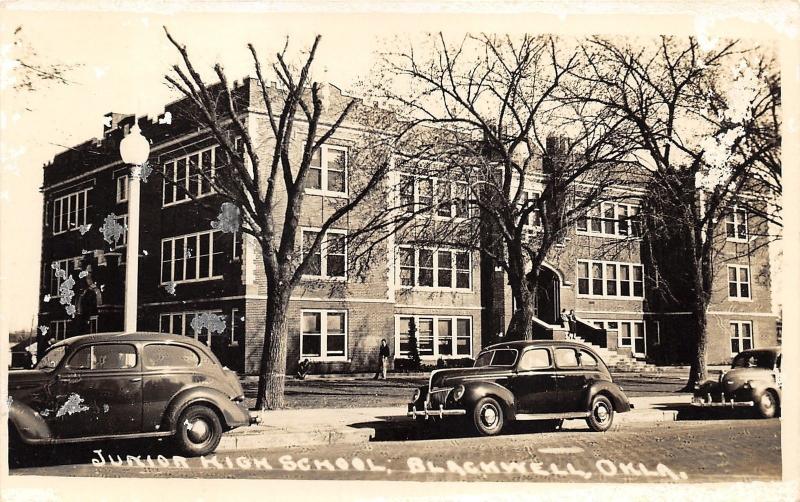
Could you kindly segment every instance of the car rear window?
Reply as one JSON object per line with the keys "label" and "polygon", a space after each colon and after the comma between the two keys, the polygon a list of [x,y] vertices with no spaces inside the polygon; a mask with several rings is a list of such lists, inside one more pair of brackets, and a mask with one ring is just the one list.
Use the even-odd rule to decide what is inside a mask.
{"label": "car rear window", "polygon": [[144,365],[149,368],[166,367],[195,367],[199,365],[200,359],[196,352],[184,346],[167,344],[150,344],[144,347],[143,356]]}
{"label": "car rear window", "polygon": [[128,369],[136,366],[136,350],[134,346],[126,344],[98,344],[84,347],[77,350],[74,355],[70,358],[67,366],[71,369],[90,370],[107,370]]}
{"label": "car rear window", "polygon": [[580,365],[583,367],[597,367],[598,363],[597,359],[590,353],[584,350],[580,350],[579,353]]}

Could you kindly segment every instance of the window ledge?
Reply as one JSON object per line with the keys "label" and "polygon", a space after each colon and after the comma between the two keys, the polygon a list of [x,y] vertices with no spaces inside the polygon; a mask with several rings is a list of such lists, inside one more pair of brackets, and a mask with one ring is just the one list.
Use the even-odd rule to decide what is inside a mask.
{"label": "window ledge", "polygon": [[321,356],[305,356],[301,355],[300,360],[308,359],[310,363],[311,362],[342,362],[351,363],[352,361],[351,359],[345,356],[333,356],[329,357]]}
{"label": "window ledge", "polygon": [[164,282],[160,282],[160,286],[164,286],[170,283],[174,283],[176,285],[194,283],[204,282],[223,279],[225,277],[222,275],[217,275],[219,276],[214,276],[206,278],[186,280],[170,281]]}
{"label": "window ledge", "polygon": [[308,194],[327,197],[345,199],[349,198],[348,193],[344,192],[335,192],[322,189],[311,189],[307,188],[303,191]]}
{"label": "window ledge", "polygon": [[634,301],[644,301],[644,297],[630,296],[616,296],[594,295],[587,295],[577,294],[575,298],[588,299],[615,300]]}

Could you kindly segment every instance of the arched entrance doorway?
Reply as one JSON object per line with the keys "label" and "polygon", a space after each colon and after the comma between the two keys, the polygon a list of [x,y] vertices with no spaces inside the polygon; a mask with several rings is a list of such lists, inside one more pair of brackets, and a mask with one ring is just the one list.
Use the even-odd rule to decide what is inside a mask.
{"label": "arched entrance doorway", "polygon": [[549,324],[560,324],[560,279],[556,271],[546,265],[540,266],[539,278],[534,297],[534,311],[537,318]]}

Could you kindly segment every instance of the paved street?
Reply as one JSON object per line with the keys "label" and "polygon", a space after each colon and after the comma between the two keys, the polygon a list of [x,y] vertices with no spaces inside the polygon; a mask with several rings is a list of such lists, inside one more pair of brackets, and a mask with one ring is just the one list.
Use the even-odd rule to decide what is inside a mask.
{"label": "paved street", "polygon": [[[96,476],[113,477],[170,477],[365,480],[555,481],[560,482],[589,481],[684,482],[779,480],[781,473],[780,420],[727,419],[682,421],[653,424],[631,424],[603,435],[582,429],[540,434],[527,425],[500,437],[486,438],[472,437],[457,431],[438,431],[407,441],[375,441],[368,444],[297,447],[277,450],[251,450],[221,453],[207,458],[184,459],[171,456],[166,448],[157,444],[137,442],[92,445],[44,451],[29,465],[10,470],[12,475]],[[102,458],[92,450],[102,450]]]}

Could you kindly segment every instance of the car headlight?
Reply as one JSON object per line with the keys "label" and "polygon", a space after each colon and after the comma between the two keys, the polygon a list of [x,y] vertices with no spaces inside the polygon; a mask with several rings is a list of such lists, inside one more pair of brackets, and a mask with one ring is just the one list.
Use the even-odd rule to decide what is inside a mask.
{"label": "car headlight", "polygon": [[452,394],[453,398],[454,401],[458,401],[463,396],[465,392],[465,387],[462,385],[458,385],[460,386],[455,387]]}
{"label": "car headlight", "polygon": [[418,387],[413,393],[412,402],[414,402],[418,401],[421,396],[421,391]]}

